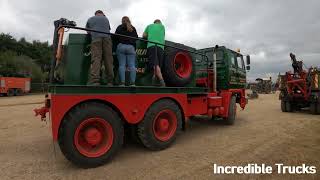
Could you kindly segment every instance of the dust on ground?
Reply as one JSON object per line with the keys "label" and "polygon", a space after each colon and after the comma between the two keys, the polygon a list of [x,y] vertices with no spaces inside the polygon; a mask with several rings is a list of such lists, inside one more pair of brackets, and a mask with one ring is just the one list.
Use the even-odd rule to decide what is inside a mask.
{"label": "dust on ground", "polygon": [[[243,111],[238,108],[237,119],[233,126],[226,126],[219,123],[201,119],[192,120],[186,131],[179,135],[176,142],[171,148],[157,152],[150,151],[138,145],[128,142],[110,163],[94,169],[82,169],[78,168],[66,160],[61,153],[58,146],[53,144],[49,121],[47,124],[34,117],[33,109],[41,106],[40,102],[44,100],[44,95],[36,95],[16,97],[0,97],[0,171],[1,179],[136,179],[255,179],[320,179],[320,116],[312,115],[306,110],[301,112],[289,113],[282,113],[280,109],[280,102],[275,94],[259,95],[259,99],[249,101],[247,108]],[[268,175],[213,175],[213,163],[220,165],[246,165],[250,163],[273,165],[278,162],[287,165],[300,165],[304,164],[317,166],[317,175],[279,175],[275,173]]]}

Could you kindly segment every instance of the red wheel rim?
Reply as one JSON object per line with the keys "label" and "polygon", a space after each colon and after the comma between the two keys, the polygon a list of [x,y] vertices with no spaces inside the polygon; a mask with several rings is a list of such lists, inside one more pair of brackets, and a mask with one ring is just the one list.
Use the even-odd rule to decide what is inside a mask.
{"label": "red wheel rim", "polygon": [[182,78],[186,78],[190,76],[192,71],[192,62],[191,58],[185,53],[179,52],[175,55],[174,62],[174,68],[177,75]]}
{"label": "red wheel rim", "polygon": [[176,131],[177,127],[177,118],[175,114],[172,110],[167,109],[159,112],[153,122],[153,131],[155,138],[161,141],[167,141],[171,138],[172,138]]}
{"label": "red wheel rim", "polygon": [[113,143],[113,139],[114,137],[113,133],[113,129],[109,122],[101,118],[91,118],[84,120],[77,128],[74,137],[74,143],[78,151],[83,155],[87,157],[98,157],[105,154],[111,147]]}

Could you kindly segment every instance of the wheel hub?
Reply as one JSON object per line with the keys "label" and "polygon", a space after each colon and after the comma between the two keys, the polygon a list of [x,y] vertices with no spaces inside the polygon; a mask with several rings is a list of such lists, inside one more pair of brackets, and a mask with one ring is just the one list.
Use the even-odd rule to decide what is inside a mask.
{"label": "wheel hub", "polygon": [[161,141],[167,141],[174,136],[175,133],[177,128],[177,119],[175,114],[172,110],[166,109],[161,111],[157,114],[157,115],[154,120],[153,127],[153,131],[156,138]]}
{"label": "wheel hub", "polygon": [[100,143],[102,139],[102,135],[98,129],[92,127],[86,130],[84,135],[85,139],[88,143],[89,144],[93,146],[94,146]]}
{"label": "wheel hub", "polygon": [[169,126],[169,121],[166,119],[160,119],[159,124],[159,130],[163,132],[166,132],[168,130]]}
{"label": "wheel hub", "polygon": [[106,153],[111,147],[113,143],[114,136],[113,133],[113,129],[110,123],[107,121],[101,118],[97,117],[93,118],[89,118],[82,121],[82,122],[77,128],[74,135],[74,143],[78,151],[83,155],[87,157],[98,157]]}

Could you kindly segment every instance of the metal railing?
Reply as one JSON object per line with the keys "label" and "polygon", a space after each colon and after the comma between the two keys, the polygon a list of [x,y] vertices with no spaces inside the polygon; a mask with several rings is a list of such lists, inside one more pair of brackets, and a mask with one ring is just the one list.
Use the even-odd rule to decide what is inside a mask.
{"label": "metal railing", "polygon": [[[190,51],[190,50],[173,46],[159,43],[157,42],[146,40],[147,39],[133,37],[120,34],[113,33],[101,31],[85,28],[75,26],[67,25],[60,25],[59,27],[55,29],[55,36],[57,36],[60,29],[63,28],[69,29],[82,30],[88,32],[92,32],[104,34],[112,36],[122,37],[131,39],[138,40],[143,42],[155,44],[157,46],[163,46],[167,48],[171,48],[183,51],[194,54],[199,55],[204,59],[206,60],[206,65],[208,70],[209,68],[209,59],[205,54],[194,51]],[[54,71],[56,60],[57,59],[53,58],[51,64],[51,72],[53,73],[50,73],[50,83],[52,83],[52,81],[54,78]],[[55,57],[57,52],[58,47],[56,47],[54,51],[54,56],[52,57]],[[58,37],[54,37],[54,47],[55,45],[55,39]],[[208,75],[209,77],[209,72]]]}

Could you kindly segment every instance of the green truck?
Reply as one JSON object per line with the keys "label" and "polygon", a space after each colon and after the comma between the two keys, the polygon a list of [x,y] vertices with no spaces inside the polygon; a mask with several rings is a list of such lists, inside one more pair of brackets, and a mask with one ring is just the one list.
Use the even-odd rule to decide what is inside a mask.
{"label": "green truck", "polygon": [[[135,87],[127,86],[123,87],[117,86],[117,75],[114,80],[114,86],[110,87],[105,85],[93,86],[87,85],[88,73],[90,66],[90,38],[87,34],[70,34],[64,44],[63,37],[65,28],[104,33],[113,36],[120,36],[115,34],[96,31],[76,26],[65,19],[55,20],[54,49],[54,57],[52,61],[51,80],[44,107],[35,110],[36,114],[40,115],[42,119],[46,119],[46,113],[50,112],[53,139],[58,143],[62,152],[66,158],[78,166],[87,168],[99,166],[109,161],[122,146],[124,138],[128,136],[134,139],[140,144],[151,150],[160,150],[170,147],[174,142],[179,131],[186,129],[186,125],[192,117],[199,115],[206,116],[213,120],[220,120],[229,125],[235,123],[237,103],[244,109],[248,101],[245,97],[246,77],[246,69],[250,69],[250,56],[244,56],[223,46],[215,46],[211,48],[197,49],[176,43],[167,41],[165,45],[165,57],[162,71],[167,87],[159,87],[151,85],[152,72],[148,68],[148,59],[146,55],[146,39],[137,38],[137,78]],[[117,74],[117,61],[115,56],[115,74]],[[247,58],[247,67],[243,60]]]}

